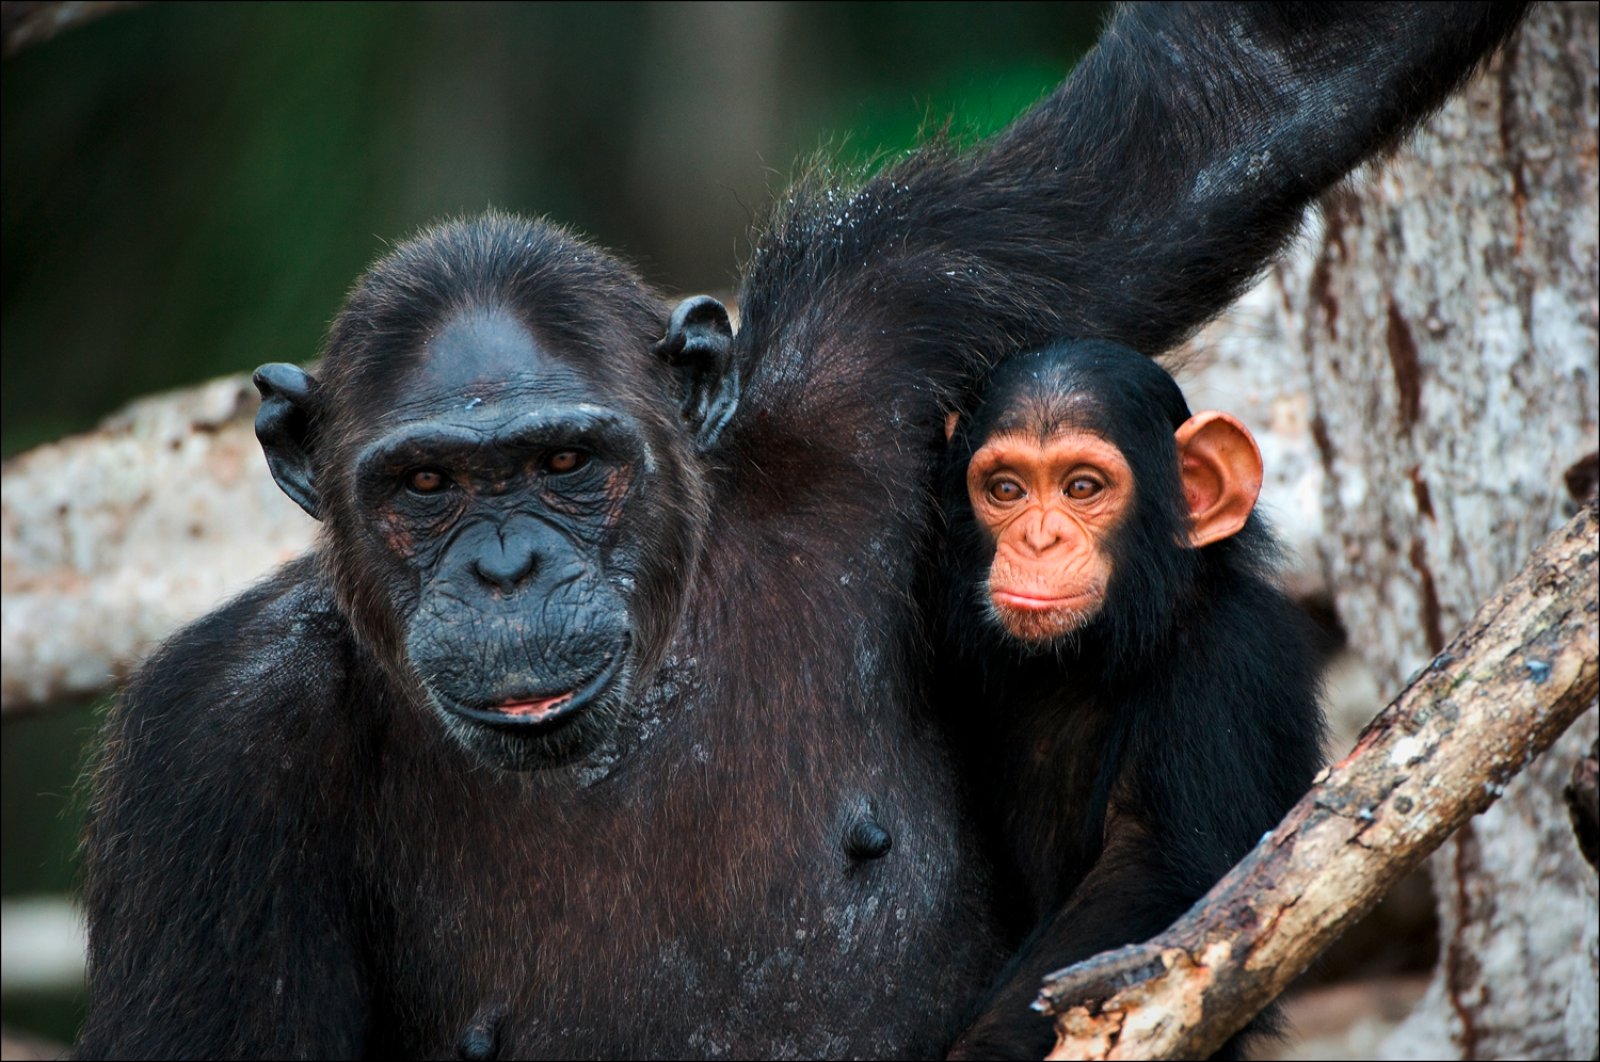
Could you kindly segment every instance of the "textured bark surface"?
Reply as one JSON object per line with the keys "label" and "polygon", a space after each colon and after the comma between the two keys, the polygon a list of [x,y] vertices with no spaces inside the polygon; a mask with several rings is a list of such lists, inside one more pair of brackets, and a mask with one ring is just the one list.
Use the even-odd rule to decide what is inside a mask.
{"label": "textured bark surface", "polygon": [[38,448],[5,463],[0,485],[0,573],[5,604],[0,613],[0,710],[9,713],[71,695],[106,691],[176,627],[202,614],[309,547],[315,523],[280,493],[268,474],[252,429],[257,396],[247,377],[229,377],[192,390],[141,400],[109,419],[97,431]]}
{"label": "textured bark surface", "polygon": [[[1324,589],[1386,700],[1476,607],[1592,486],[1600,388],[1599,150],[1600,12],[1592,3],[1542,5],[1504,54],[1392,160],[1328,200],[1296,254],[1193,346],[1186,373],[1193,404],[1235,409],[1264,430],[1270,482],[1262,497],[1302,554],[1300,583]],[[1441,960],[1425,1002],[1379,1055],[1398,1058],[1595,1058],[1600,1014],[1600,930],[1595,873],[1579,852],[1562,796],[1572,771],[1600,730],[1592,710],[1490,810],[1444,846],[1432,864],[1441,921]]]}
{"label": "textured bark surface", "polygon": [[1373,646],[1381,678],[1396,689],[1563,518],[1569,497],[1563,473],[1596,447],[1598,234],[1596,153],[1596,7],[1576,4],[1540,8],[1505,55],[1372,180],[1329,199],[1308,272],[1283,274],[1279,287],[1310,374],[1313,434],[1322,456],[1327,531],[1321,548],[1342,616],[1356,641]]}
{"label": "textured bark surface", "polygon": [[1322,773],[1317,784],[1270,835],[1196,907],[1155,940],[1098,956],[1046,981],[1039,1005],[1058,1016],[1059,1041],[1051,1058],[1205,1058],[1283,990],[1341,931],[1377,903],[1387,888],[1471,816],[1501,795],[1505,784],[1586,710],[1600,687],[1600,508],[1590,504],[1557,533],[1406,691],[1371,724],[1350,755]]}
{"label": "textured bark surface", "polygon": [[[1388,691],[1420,664],[1569,509],[1565,471],[1595,449],[1600,380],[1596,300],[1600,282],[1596,124],[1600,11],[1592,4],[1558,4],[1538,9],[1513,46],[1373,181],[1329,201],[1308,274],[1281,277],[1287,315],[1296,321],[1312,384],[1314,433],[1325,470],[1322,557],[1338,613]],[[1581,857],[1562,802],[1562,787],[1597,735],[1593,711],[1491,809],[1444,847],[1431,864],[1441,919],[1441,960],[1426,999],[1383,1051],[1397,1058],[1593,1058],[1597,1045],[1600,956],[1595,872]]]}
{"label": "textured bark surface", "polygon": [[[1235,410],[1261,434],[1270,477],[1262,498],[1301,555],[1296,585],[1326,592],[1386,700],[1554,525],[1593,487],[1600,380],[1597,126],[1600,122],[1600,11],[1591,3],[1541,5],[1506,53],[1387,164],[1329,199],[1296,254],[1192,346],[1181,373],[1194,405]],[[1596,1058],[1600,962],[1596,877],[1577,847],[1562,793],[1600,728],[1591,710],[1489,810],[1443,847],[1432,863],[1441,924],[1441,959],[1426,999],[1378,1055],[1397,1058]]]}

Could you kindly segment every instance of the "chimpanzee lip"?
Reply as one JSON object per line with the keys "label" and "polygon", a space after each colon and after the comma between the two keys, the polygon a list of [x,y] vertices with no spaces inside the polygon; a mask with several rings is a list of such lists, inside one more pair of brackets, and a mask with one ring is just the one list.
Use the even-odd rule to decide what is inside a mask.
{"label": "chimpanzee lip", "polygon": [[627,642],[623,641],[597,673],[570,691],[534,696],[513,695],[480,707],[471,707],[452,700],[441,699],[451,711],[474,722],[512,732],[529,733],[554,730],[573,720],[608,690],[612,682],[620,672],[626,657]]}
{"label": "chimpanzee lip", "polygon": [[1006,589],[997,588],[992,591],[994,599],[999,603],[1023,610],[1051,611],[1064,608],[1070,608],[1091,601],[1096,596],[1093,591],[1057,597],[1049,597]]}

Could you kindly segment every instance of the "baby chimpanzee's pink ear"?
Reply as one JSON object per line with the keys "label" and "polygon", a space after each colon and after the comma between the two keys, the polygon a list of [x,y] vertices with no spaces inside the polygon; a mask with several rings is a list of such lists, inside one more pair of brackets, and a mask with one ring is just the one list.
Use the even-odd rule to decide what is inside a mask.
{"label": "baby chimpanzee's pink ear", "polygon": [[1190,521],[1190,545],[1198,548],[1236,534],[1244,525],[1258,498],[1264,474],[1261,454],[1249,430],[1235,417],[1218,411],[1203,411],[1193,416],[1175,431],[1182,484]]}

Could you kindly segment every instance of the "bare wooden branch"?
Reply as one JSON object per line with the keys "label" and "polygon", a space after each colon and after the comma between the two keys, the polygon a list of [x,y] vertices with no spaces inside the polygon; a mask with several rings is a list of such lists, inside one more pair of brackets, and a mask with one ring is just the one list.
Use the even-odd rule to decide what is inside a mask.
{"label": "bare wooden branch", "polygon": [[0,557],[4,602],[0,619],[0,710],[7,714],[43,706],[63,697],[99,693],[125,677],[141,658],[180,625],[195,618],[310,547],[315,523],[275,488],[252,431],[257,397],[248,377],[238,375],[179,392],[142,399],[105,421],[96,431],[34,449],[5,463],[0,488]]}
{"label": "bare wooden branch", "polygon": [[1341,931],[1368,911],[1396,880],[1442,843],[1458,826],[1496,800],[1506,782],[1556,739],[1589,705],[1600,688],[1600,585],[1597,581],[1597,507],[1591,503],[1544,544],[1531,560],[1367,729],[1350,755],[1321,774],[1318,783],[1257,848],[1182,919],[1150,942],[1099,955],[1047,979],[1035,1008],[1057,1016],[1058,1042],[1051,1059],[1195,1058],[1208,1056],[1285,988]]}

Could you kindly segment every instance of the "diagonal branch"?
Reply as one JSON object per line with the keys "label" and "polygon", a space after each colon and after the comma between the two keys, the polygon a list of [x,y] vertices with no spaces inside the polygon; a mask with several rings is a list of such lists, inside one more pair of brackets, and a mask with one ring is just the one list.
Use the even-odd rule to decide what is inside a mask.
{"label": "diagonal branch", "polygon": [[1319,775],[1319,782],[1233,871],[1173,926],[1149,942],[1108,952],[1047,977],[1035,1008],[1057,1016],[1058,1043],[1050,1059],[1205,1058],[1281,992],[1341,932],[1369,910],[1394,882],[1498,797],[1505,783],[1549,745],[1593,702],[1600,684],[1596,505],[1592,502],[1551,537],[1451,643],[1365,731],[1351,754]]}

